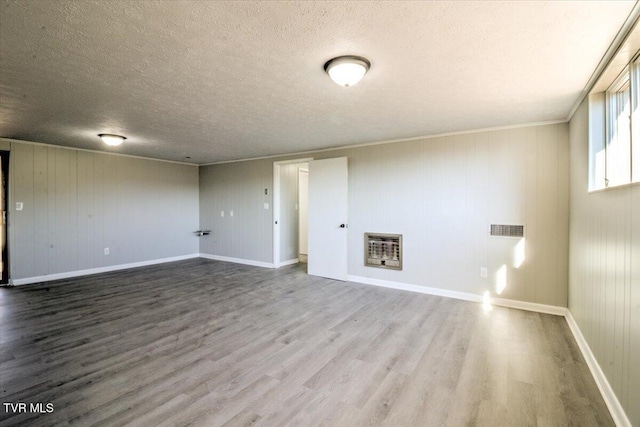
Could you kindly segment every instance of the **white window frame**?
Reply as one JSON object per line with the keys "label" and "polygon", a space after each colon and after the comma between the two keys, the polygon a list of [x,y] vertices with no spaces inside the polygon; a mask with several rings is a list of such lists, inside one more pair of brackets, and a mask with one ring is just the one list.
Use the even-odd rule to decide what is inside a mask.
{"label": "white window frame", "polygon": [[[594,191],[622,186],[640,182],[640,107],[640,50],[618,75],[605,91],[589,94],[589,191]],[[623,97],[620,94],[628,89],[628,113],[622,116],[619,103]],[[621,124],[620,119],[626,120]]]}

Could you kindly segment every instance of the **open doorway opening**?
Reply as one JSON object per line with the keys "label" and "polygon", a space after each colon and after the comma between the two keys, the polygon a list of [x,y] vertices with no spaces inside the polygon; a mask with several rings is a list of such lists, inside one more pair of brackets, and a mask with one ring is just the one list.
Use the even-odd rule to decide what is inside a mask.
{"label": "open doorway opening", "polygon": [[9,156],[9,152],[5,151],[0,151],[0,161],[1,165],[0,170],[0,213],[1,217],[0,232],[0,246],[2,253],[0,263],[0,269],[1,275],[0,284],[4,285],[8,284],[9,278],[8,252],[7,225],[7,211],[8,203],[7,199],[8,191],[8,182]]}
{"label": "open doorway opening", "polygon": [[308,183],[309,177],[308,164],[305,164],[305,167],[298,168],[298,256],[299,262],[306,263],[308,262]]}
{"label": "open doorway opening", "polygon": [[274,256],[273,265],[277,268],[281,266],[307,261],[307,250],[308,176],[308,162],[311,158],[274,162],[273,210],[274,216],[273,252]]}
{"label": "open doorway opening", "polygon": [[[320,160],[306,159],[299,159],[274,163],[273,220],[273,265],[276,269],[281,266],[297,263],[306,258],[308,274],[345,281],[347,280],[348,212],[348,157],[340,157]],[[300,221],[300,204],[307,216]],[[304,187],[305,170],[308,186],[301,191],[301,180]]]}

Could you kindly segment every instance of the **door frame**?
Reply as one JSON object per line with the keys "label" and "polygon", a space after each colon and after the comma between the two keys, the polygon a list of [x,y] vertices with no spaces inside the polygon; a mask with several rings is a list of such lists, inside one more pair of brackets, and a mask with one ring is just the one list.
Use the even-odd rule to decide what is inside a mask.
{"label": "door frame", "polygon": [[0,150],[1,158],[2,178],[4,182],[4,186],[0,185],[0,191],[4,192],[3,196],[5,217],[4,228],[5,247],[1,254],[2,258],[3,268],[2,274],[0,278],[0,286],[5,286],[9,285],[10,277],[9,273],[10,269],[9,260],[9,245],[10,241],[9,236],[9,224],[10,220],[9,215],[10,208],[9,195],[9,181],[10,177],[9,173],[10,161],[9,163],[10,155],[10,151],[6,150]]}
{"label": "door frame", "polygon": [[311,157],[303,158],[279,161],[274,161],[273,166],[273,197],[272,201],[273,207],[272,211],[273,213],[272,219],[273,235],[273,264],[274,268],[279,268],[282,264],[279,259],[280,257],[280,228],[278,223],[280,219],[280,200],[281,196],[280,181],[280,166],[288,164],[305,163],[314,160],[312,156]]}

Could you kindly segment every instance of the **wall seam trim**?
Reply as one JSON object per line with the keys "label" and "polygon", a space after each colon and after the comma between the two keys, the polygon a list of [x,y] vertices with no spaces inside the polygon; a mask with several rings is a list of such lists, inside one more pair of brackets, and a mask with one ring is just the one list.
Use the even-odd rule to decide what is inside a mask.
{"label": "wall seam trim", "polygon": [[571,312],[567,308],[565,318],[586,362],[604,400],[617,427],[632,427],[631,423],[626,414],[622,406],[590,348]]}

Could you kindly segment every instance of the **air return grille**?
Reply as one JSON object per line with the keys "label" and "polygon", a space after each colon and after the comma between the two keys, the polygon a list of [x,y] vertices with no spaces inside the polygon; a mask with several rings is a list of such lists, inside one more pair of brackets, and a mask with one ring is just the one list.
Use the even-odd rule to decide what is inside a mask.
{"label": "air return grille", "polygon": [[365,266],[402,270],[402,234],[396,234],[365,233],[365,237],[364,241],[365,245],[364,249],[365,255]]}
{"label": "air return grille", "polygon": [[511,225],[495,224],[491,224],[490,229],[490,236],[509,237],[524,237],[524,225]]}

